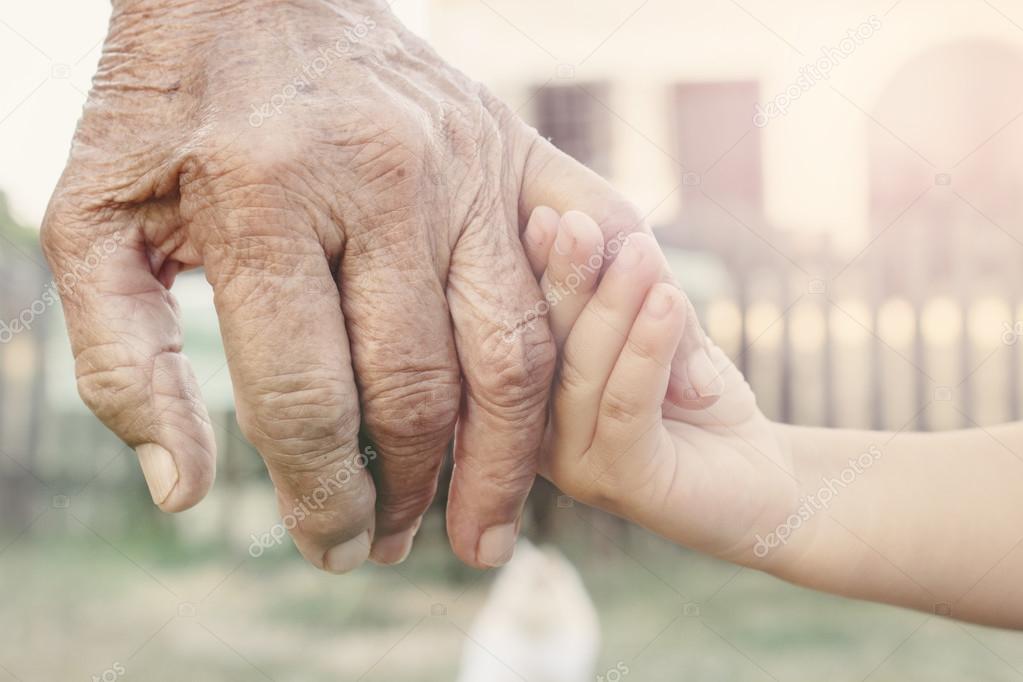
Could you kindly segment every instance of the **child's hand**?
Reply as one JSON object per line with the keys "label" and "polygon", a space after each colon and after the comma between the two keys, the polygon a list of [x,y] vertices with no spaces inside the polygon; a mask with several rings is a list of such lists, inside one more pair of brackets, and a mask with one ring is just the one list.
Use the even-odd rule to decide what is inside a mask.
{"label": "child's hand", "polygon": [[[705,408],[717,402],[723,390],[723,382],[709,355],[709,343],[695,315],[688,315],[682,339],[677,348],[666,398],[671,405],[688,409]],[[551,208],[541,205],[531,215],[523,239],[526,253],[537,279],[542,276],[546,268],[549,254],[559,233],[560,216]],[[569,289],[574,289],[581,268],[590,274],[606,266],[620,251],[630,236],[624,233],[607,235],[603,249],[585,253],[583,260],[573,265],[574,271],[566,274]],[[597,240],[598,246],[603,236],[598,232],[588,231],[587,240]],[[567,240],[580,236],[574,232],[561,238]],[[563,241],[563,247],[567,249],[568,241]],[[566,319],[575,319],[570,315],[565,315]],[[613,257],[605,260],[604,255]]]}
{"label": "child's hand", "polygon": [[1023,629],[1023,596],[1018,577],[1023,570],[1023,505],[1018,504],[1023,475],[1016,452],[1023,440],[1023,423],[942,433],[918,434],[823,429],[772,424],[758,410],[751,389],[722,351],[710,345],[708,362],[722,382],[719,401],[700,410],[679,409],[664,402],[671,360],[685,325],[697,324],[690,305],[675,287],[658,281],[665,264],[651,236],[631,235],[602,275],[603,246],[597,224],[580,213],[553,214],[548,210],[539,214],[548,227],[526,230],[526,251],[550,301],[549,322],[560,350],[540,471],[573,498],[623,516],[677,542],[818,590],[909,607],[990,625]]}
{"label": "child's hand", "polygon": [[598,226],[582,213],[570,212],[562,216],[550,251],[543,253],[527,241],[527,252],[537,272],[543,267],[542,287],[550,305],[549,321],[560,351],[550,421],[540,471],[573,498],[623,516],[683,544],[743,563],[755,563],[764,557],[754,556],[757,534],[769,535],[797,506],[797,485],[791,470],[791,457],[779,442],[773,425],[760,413],[748,384],[720,349],[711,346],[710,354],[723,385],[722,398],[713,406],[700,410],[682,410],[664,402],[672,358],[692,309],[678,288],[658,281],[664,263],[654,238],[641,234],[631,235],[601,279],[603,246]]}

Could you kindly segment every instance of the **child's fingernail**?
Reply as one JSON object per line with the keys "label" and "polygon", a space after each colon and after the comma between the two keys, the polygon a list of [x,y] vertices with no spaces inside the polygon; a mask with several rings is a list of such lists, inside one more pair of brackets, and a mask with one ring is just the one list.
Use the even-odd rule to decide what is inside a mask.
{"label": "child's fingernail", "polygon": [[575,239],[570,233],[563,220],[558,229],[557,236],[555,240],[554,247],[555,251],[560,255],[565,256],[569,255],[573,250]]}
{"label": "child's fingernail", "polygon": [[689,379],[701,397],[714,397],[722,395],[724,391],[724,383],[723,379],[711,360],[706,350],[700,349],[691,355],[688,361]]}
{"label": "child's fingernail", "polygon": [[477,559],[481,564],[491,567],[498,567],[507,563],[512,557],[514,553],[517,530],[515,522],[489,528],[480,536],[477,552]]}
{"label": "child's fingernail", "polygon": [[527,227],[524,238],[527,243],[534,246],[542,247],[544,240],[544,236],[541,228],[536,222],[532,222],[527,225]]}
{"label": "child's fingernail", "polygon": [[655,319],[662,319],[668,315],[673,307],[674,301],[670,291],[666,286],[655,286],[648,296],[646,304],[646,310],[648,315]]}
{"label": "child's fingernail", "polygon": [[535,208],[526,226],[525,237],[529,243],[540,246],[544,243],[549,224],[553,221],[557,221],[558,217],[556,212],[545,206]]}

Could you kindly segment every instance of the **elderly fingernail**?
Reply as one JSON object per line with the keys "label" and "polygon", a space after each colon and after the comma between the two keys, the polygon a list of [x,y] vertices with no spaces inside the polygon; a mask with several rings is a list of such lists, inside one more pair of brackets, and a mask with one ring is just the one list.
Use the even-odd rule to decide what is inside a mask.
{"label": "elderly fingernail", "polygon": [[361,566],[369,556],[370,550],[370,537],[368,531],[364,531],[361,535],[336,546],[325,553],[324,558],[324,569],[332,573],[339,574],[347,573]]}
{"label": "elderly fingernail", "polygon": [[152,443],[148,443],[137,446],[136,450],[142,470],[153,500],[156,505],[162,505],[168,498],[179,480],[179,473],[171,453],[160,445]]}
{"label": "elderly fingernail", "polygon": [[497,567],[502,566],[510,560],[514,553],[517,534],[517,523],[510,523],[489,528],[481,535],[478,546],[477,557],[480,564],[490,567]]}
{"label": "elderly fingernail", "polygon": [[410,554],[415,537],[421,524],[421,517],[414,526],[405,531],[382,537],[375,538],[370,555],[370,559],[377,564],[386,565],[393,565],[403,563]]}
{"label": "elderly fingernail", "polygon": [[723,394],[725,386],[720,373],[715,367],[708,353],[703,348],[690,355],[688,363],[689,379],[701,397],[717,397]]}

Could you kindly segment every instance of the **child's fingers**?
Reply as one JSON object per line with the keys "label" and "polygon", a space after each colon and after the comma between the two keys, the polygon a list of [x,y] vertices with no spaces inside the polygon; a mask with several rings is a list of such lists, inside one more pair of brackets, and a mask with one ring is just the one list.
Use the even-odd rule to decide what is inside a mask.
{"label": "child's fingers", "polygon": [[649,235],[637,234],[629,237],[615,261],[607,271],[595,294],[579,316],[565,343],[553,398],[556,446],[558,452],[583,452],[590,446],[603,392],[649,289],[658,281],[664,263],[656,242]]}
{"label": "child's fingers", "polygon": [[660,421],[662,404],[667,390],[674,352],[683,335],[688,314],[686,297],[673,285],[660,283],[651,288],[607,383],[600,404],[594,441],[611,457],[616,457],[633,446]]}
{"label": "child's fingers", "polygon": [[562,216],[557,229],[557,233],[541,283],[541,287],[550,306],[548,320],[558,347],[562,346],[577,319],[595,290],[603,264],[603,238],[599,226],[588,215],[575,211],[569,211]]}
{"label": "child's fingers", "polygon": [[548,258],[558,230],[559,214],[551,208],[544,206],[537,206],[530,215],[522,240],[525,252],[535,277],[539,280],[547,267]]}
{"label": "child's fingers", "polygon": [[667,418],[699,426],[730,425],[742,423],[752,417],[757,409],[755,396],[745,379],[725,353],[714,344],[710,343],[709,354],[717,372],[723,379],[724,389],[719,400],[711,406],[692,409],[686,409],[666,401],[662,408],[662,415]]}
{"label": "child's fingers", "polygon": [[680,343],[674,357],[666,404],[689,410],[704,409],[716,403],[724,390],[724,381],[709,355],[712,346],[701,326],[691,303],[686,299],[687,309],[686,326]]}

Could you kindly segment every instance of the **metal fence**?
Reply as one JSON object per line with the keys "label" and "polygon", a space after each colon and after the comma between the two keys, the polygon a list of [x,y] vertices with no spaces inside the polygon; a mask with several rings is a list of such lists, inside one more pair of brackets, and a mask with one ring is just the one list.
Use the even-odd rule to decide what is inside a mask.
{"label": "metal fence", "polygon": [[[1009,284],[999,291],[1000,273],[992,270],[955,298],[940,286],[914,288],[912,295],[887,295],[883,279],[874,268],[854,267],[833,279],[813,278],[814,264],[804,268],[738,265],[725,258],[726,284],[695,301],[708,333],[732,357],[751,382],[766,415],[779,421],[832,426],[887,429],[944,429],[1014,420],[1020,417],[1020,361],[1023,314]],[[58,312],[37,315],[30,329],[0,340],[0,464],[0,527],[23,528],[47,500],[58,505],[63,498],[91,499],[97,514],[111,494],[138,505],[142,517],[152,513],[137,466],[129,450],[87,412],[46,399],[46,375],[56,355],[67,351]],[[254,490],[267,489],[259,457],[241,436],[231,410],[215,410],[212,415],[220,452],[215,511],[207,525],[212,536],[232,534],[232,510]],[[4,320],[16,319],[49,283],[46,272],[20,257],[6,259],[0,269],[0,309]],[[541,511],[561,505],[554,490],[544,485],[537,493],[534,517],[543,532],[555,532]],[[138,518],[123,514],[109,523],[134,524]]]}

